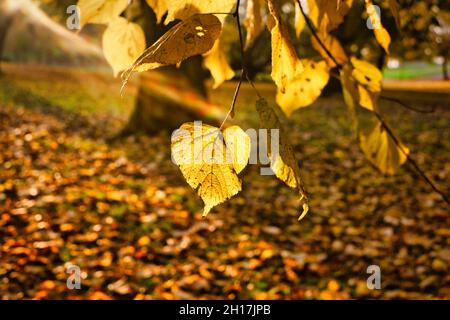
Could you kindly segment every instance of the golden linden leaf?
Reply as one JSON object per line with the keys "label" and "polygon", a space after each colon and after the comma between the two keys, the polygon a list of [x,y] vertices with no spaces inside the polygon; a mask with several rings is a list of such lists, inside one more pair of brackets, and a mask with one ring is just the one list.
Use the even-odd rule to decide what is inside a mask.
{"label": "golden linden leaf", "polygon": [[190,17],[195,14],[220,13],[224,13],[220,15],[219,19],[223,21],[226,17],[225,13],[230,13],[232,12],[236,4],[236,0],[167,0],[168,14],[165,20],[166,24],[176,19],[184,20]]}
{"label": "golden linden leaf", "polygon": [[388,32],[383,26],[379,15],[373,4],[372,0],[365,0],[366,11],[368,15],[372,25],[374,32],[376,38],[378,42],[383,48],[388,55],[389,53],[389,49],[391,38]]}
{"label": "golden linden leaf", "polygon": [[223,51],[220,45],[220,39],[215,42],[213,48],[209,52],[205,54],[204,65],[209,69],[214,80],[213,89],[215,89],[221,85],[224,82],[233,78],[235,73],[228,63],[226,56]]}
{"label": "golden linden leaf", "polygon": [[168,10],[168,2],[169,4],[170,0],[146,0],[149,6],[151,7],[155,14],[157,18],[157,22],[159,23],[164,15]]}
{"label": "golden linden leaf", "polygon": [[261,0],[248,0],[247,4],[247,8],[246,12],[247,12],[246,18],[244,22],[247,32],[245,44],[245,49],[249,47],[249,46],[260,33],[263,29],[263,22],[261,12]]}
{"label": "golden linden leaf", "polygon": [[304,67],[303,71],[297,75],[287,84],[285,92],[278,91],[276,99],[277,102],[285,113],[289,116],[296,110],[299,108],[308,106],[314,102],[320,95],[323,89],[328,82],[329,78],[329,69],[325,61],[316,62],[308,59],[301,60]]}
{"label": "golden linden leaf", "polygon": [[351,65],[353,66],[352,77],[356,80],[358,84],[359,100],[359,104],[363,107],[372,110],[377,111],[378,107],[377,102],[379,94],[381,90],[382,73],[378,68],[368,62],[352,57],[351,60]]}
{"label": "golden linden leaf", "polygon": [[286,27],[282,22],[280,9],[277,2],[273,0],[268,0],[268,5],[270,14],[268,17],[268,26],[271,33],[272,55],[272,71],[271,76],[280,91],[284,92],[286,86],[295,76],[303,70],[302,64],[296,53],[295,49],[289,37],[288,31]]}
{"label": "golden linden leaf", "polygon": [[353,0],[308,0],[308,16],[321,34],[322,33],[328,32],[337,28],[344,20],[344,16],[348,13],[352,6]]}
{"label": "golden linden leaf", "polygon": [[267,101],[263,99],[259,99],[256,104],[256,106],[260,119],[260,127],[269,131],[267,135],[268,139],[267,143],[268,147],[272,145],[271,138],[272,137],[271,130],[279,130],[279,139],[278,150],[270,150],[273,148],[268,148],[268,157],[270,160],[270,165],[277,178],[281,180],[290,187],[298,190],[300,197],[303,202],[303,210],[299,220],[300,220],[305,216],[309,209],[308,200],[306,192],[304,189],[300,173],[300,169],[293,150],[278,117],[273,108],[268,105]]}
{"label": "golden linden leaf", "polygon": [[409,149],[403,145],[398,146],[386,130],[383,125],[379,122],[369,134],[361,134],[360,138],[362,150],[370,161],[384,174],[394,174],[398,169],[407,159],[407,154],[409,154]]}
{"label": "golden linden leaf", "polygon": [[108,26],[103,35],[103,51],[106,59],[113,69],[115,77],[120,72],[128,68],[141,54],[145,49],[146,44],[145,35],[140,26],[134,23],[128,22],[125,18],[119,17],[115,17]]}
{"label": "golden linden leaf", "polygon": [[[334,37],[327,33],[319,33],[318,36],[322,43],[332,55],[339,64],[344,65],[348,63],[348,58],[343,48],[338,40]],[[314,36],[311,36],[311,42],[312,46],[317,50],[326,61],[329,67],[332,68],[336,67],[336,63],[331,59],[327,53],[323,48],[318,42]]]}
{"label": "golden linden leaf", "polygon": [[129,0],[79,0],[78,5],[80,12],[80,24],[82,28],[86,23],[100,24],[108,24],[113,18],[117,17],[125,10],[129,3]]}
{"label": "golden linden leaf", "polygon": [[215,42],[219,37],[222,26],[218,18],[211,14],[196,14],[186,20],[179,23],[173,27],[161,37],[140,56],[123,75],[124,83],[126,83],[133,72],[141,72],[157,68],[166,65],[177,64],[192,56],[203,54],[211,50]]}
{"label": "golden linden leaf", "polygon": [[199,123],[187,123],[182,125],[176,132],[172,138],[172,154],[174,162],[179,166],[182,173],[189,185],[198,192],[205,205],[203,215],[206,216],[213,207],[225,201],[235,195],[241,190],[242,186],[237,174],[243,170],[247,164],[250,153],[250,137],[240,128],[235,126],[228,128],[222,133],[219,128],[206,125]]}

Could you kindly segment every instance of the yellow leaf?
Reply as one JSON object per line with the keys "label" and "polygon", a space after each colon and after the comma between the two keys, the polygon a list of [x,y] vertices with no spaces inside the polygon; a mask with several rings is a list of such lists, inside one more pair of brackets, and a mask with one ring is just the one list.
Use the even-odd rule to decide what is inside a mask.
{"label": "yellow leaf", "polygon": [[328,32],[337,28],[343,21],[345,16],[349,11],[352,6],[353,0],[308,0],[308,16],[319,31],[321,33]]}
{"label": "yellow leaf", "polygon": [[358,83],[359,101],[360,105],[370,110],[378,110],[377,101],[381,89],[382,73],[378,68],[371,64],[365,61],[357,59],[353,57],[351,59],[351,63],[353,67],[352,76]]}
{"label": "yellow leaf", "polygon": [[397,146],[395,142],[388,133],[382,124],[379,122],[369,134],[361,134],[360,140],[361,142],[361,148],[369,160],[384,174],[394,174],[397,170],[407,159],[407,154],[409,154],[409,149],[403,145]]}
{"label": "yellow leaf", "polygon": [[151,7],[155,14],[157,18],[157,22],[159,23],[164,15],[168,10],[168,2],[170,2],[170,0],[146,0],[149,6]]}
{"label": "yellow leaf", "polygon": [[385,52],[389,54],[389,47],[391,40],[390,36],[386,29],[383,26],[379,15],[373,4],[372,0],[365,0],[366,10],[372,25],[374,32],[376,38],[378,42],[383,48]]}
{"label": "yellow leaf", "polygon": [[397,26],[398,30],[401,30],[401,22],[400,11],[400,7],[397,1],[395,0],[389,0],[389,6]]}
{"label": "yellow leaf", "polygon": [[300,73],[304,69],[298,57],[289,37],[288,31],[285,25],[283,25],[281,17],[281,12],[277,2],[273,0],[268,0],[269,10],[270,14],[268,18],[268,26],[271,32],[272,56],[272,71],[271,76],[280,91],[283,93],[287,84],[294,78],[296,74]]}
{"label": "yellow leaf", "polygon": [[289,116],[298,108],[305,107],[313,103],[320,95],[323,89],[328,82],[329,78],[329,70],[325,61],[315,62],[309,59],[301,60],[304,67],[303,71],[297,75],[287,84],[285,92],[278,91],[276,99],[283,111]]}
{"label": "yellow leaf", "polygon": [[267,101],[263,99],[259,99],[256,104],[256,106],[260,119],[260,128],[269,130],[267,135],[268,139],[267,143],[268,147],[272,145],[271,138],[272,137],[271,130],[279,130],[279,135],[278,152],[272,150],[268,150],[268,156],[270,160],[270,165],[272,170],[278,179],[282,180],[285,184],[299,192],[301,201],[303,201],[302,210],[299,220],[303,218],[309,210],[307,194],[304,189],[302,180],[300,174],[300,170],[292,146],[291,146],[283,128],[273,108],[268,105]]}
{"label": "yellow leaf", "polygon": [[[348,63],[348,58],[343,48],[340,43],[336,38],[332,36],[327,33],[319,33],[318,36],[322,43],[332,55],[339,64],[344,65]],[[336,64],[329,56],[322,46],[318,42],[314,36],[311,36],[311,41],[312,45],[321,55],[325,59],[327,63],[330,68],[335,68]]]}
{"label": "yellow leaf", "polygon": [[261,5],[260,0],[248,0],[247,4],[247,8],[246,12],[247,12],[246,18],[244,22],[247,32],[245,44],[245,48],[248,48],[249,46],[260,33],[263,29],[263,22],[261,14]]}
{"label": "yellow leaf", "polygon": [[78,5],[80,12],[80,24],[82,28],[86,23],[103,24],[107,24],[113,19],[117,17],[125,10],[129,3],[128,0],[79,0]]}
{"label": "yellow leaf", "polygon": [[374,92],[380,92],[381,90],[382,73],[377,67],[370,63],[353,57],[351,59],[351,63],[354,68],[352,72],[352,76],[358,81],[358,83],[366,87],[369,91]]}
{"label": "yellow leaf", "polygon": [[246,166],[248,162],[250,156],[251,148],[251,140],[249,136],[238,126],[231,126],[223,131],[223,135],[227,148],[231,154],[233,167],[238,175]]}
{"label": "yellow leaf", "polygon": [[219,128],[206,125],[199,123],[187,123],[182,125],[176,132],[172,138],[172,154],[174,162],[179,166],[183,175],[190,186],[197,191],[205,204],[203,215],[206,216],[213,207],[221,203],[235,195],[241,190],[242,186],[237,174],[245,167],[248,161],[250,150],[250,139],[242,129],[235,127],[227,128],[222,135]]}
{"label": "yellow leaf", "polygon": [[379,94],[377,93],[372,92],[366,89],[364,86],[358,85],[359,101],[360,106],[373,111],[377,111],[379,110],[378,105],[378,100]]}
{"label": "yellow leaf", "polygon": [[224,53],[220,45],[220,39],[215,42],[213,47],[205,56],[204,62],[206,67],[209,69],[214,80],[213,90],[221,85],[224,82],[233,78],[235,74],[233,70],[230,66]]}
{"label": "yellow leaf", "polygon": [[[235,7],[236,3],[236,0],[167,0],[168,11],[168,15],[165,21],[166,24],[176,19],[184,20],[187,19],[193,15],[197,14],[218,13],[231,13]],[[222,14],[218,16],[222,22],[226,16],[225,14]]]}
{"label": "yellow leaf", "polygon": [[105,57],[109,64],[112,66],[115,76],[120,72],[128,68],[140,55],[145,49],[146,44],[145,35],[143,31],[139,25],[129,22],[124,18],[120,17],[116,17],[108,26],[103,35],[103,49]]}
{"label": "yellow leaf", "polygon": [[215,42],[219,37],[222,27],[220,22],[217,17],[211,14],[198,14],[192,16],[186,20],[177,24],[156,41],[151,47],[147,48],[144,52],[123,75],[125,84],[133,72],[141,72],[157,68],[164,65],[177,64],[190,57],[208,52],[213,46]]}

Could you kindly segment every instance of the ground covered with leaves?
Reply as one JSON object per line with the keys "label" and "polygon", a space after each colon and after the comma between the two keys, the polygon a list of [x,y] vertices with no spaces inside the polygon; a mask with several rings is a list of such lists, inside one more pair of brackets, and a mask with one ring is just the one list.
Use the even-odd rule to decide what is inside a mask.
{"label": "ground covered with leaves", "polygon": [[[168,131],[152,137],[138,136],[106,142],[112,128],[119,130],[120,121],[108,122],[99,109],[89,117],[56,107],[19,105],[3,102],[0,110],[0,299],[30,298],[37,299],[194,299],[291,299],[402,298],[423,299],[450,298],[450,219],[448,207],[419,176],[406,167],[393,177],[383,177],[365,160],[351,133],[343,103],[339,97],[326,97],[313,106],[296,113],[287,124],[311,199],[311,211],[300,224],[297,220],[299,212],[297,194],[272,177],[259,175],[258,166],[249,166],[243,174],[244,190],[230,201],[215,208],[206,219],[201,219],[202,203],[185,182],[179,170],[170,160],[170,144]],[[392,105],[385,106],[389,121],[412,151],[413,157],[447,194],[450,178],[450,140],[448,128],[450,110],[440,103],[435,103],[436,111],[431,114],[417,114]],[[258,125],[254,105],[255,97],[250,88],[245,88],[237,106],[243,116],[235,120],[248,127]],[[82,270],[82,290],[68,290],[66,266],[76,263]],[[379,265],[382,273],[382,290],[369,290],[366,285],[368,265]],[[212,95],[218,101],[230,101],[233,93],[225,89]],[[269,89],[261,87],[262,95],[270,95]]]}

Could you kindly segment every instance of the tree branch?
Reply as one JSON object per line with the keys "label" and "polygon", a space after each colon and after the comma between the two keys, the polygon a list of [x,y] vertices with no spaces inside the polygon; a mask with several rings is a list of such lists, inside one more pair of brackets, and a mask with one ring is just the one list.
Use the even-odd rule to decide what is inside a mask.
{"label": "tree branch", "polygon": [[410,163],[423,179],[425,181],[430,185],[435,192],[439,194],[446,203],[450,205],[450,200],[447,195],[438,188],[434,183],[425,173],[419,166],[415,160],[411,158],[410,154],[404,150],[401,144],[393,132],[387,124],[379,113],[375,111],[372,111],[381,123],[386,131],[393,140],[396,145],[405,156],[408,162]]}

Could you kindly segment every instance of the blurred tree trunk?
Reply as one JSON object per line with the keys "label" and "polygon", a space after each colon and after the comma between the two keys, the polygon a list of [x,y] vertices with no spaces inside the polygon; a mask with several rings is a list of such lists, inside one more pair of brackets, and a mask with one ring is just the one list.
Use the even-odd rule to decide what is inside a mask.
{"label": "blurred tree trunk", "polygon": [[[176,102],[153,95],[141,84],[139,84],[138,94],[134,111],[131,116],[128,123],[122,131],[120,136],[127,136],[139,132],[153,134],[162,130],[172,130],[178,127],[182,123],[186,121],[191,121],[195,119],[195,112]],[[167,31],[172,25],[166,26],[162,24],[158,24],[154,13],[148,5],[145,0],[134,1],[125,14],[128,19],[140,25],[146,33],[147,47],[148,47]],[[187,80],[190,85],[191,89],[206,98],[207,92],[205,84],[207,74],[202,65],[202,57],[194,57],[183,62],[179,69],[173,66],[161,68],[160,71],[171,76],[176,82],[179,79]]]}
{"label": "blurred tree trunk", "polygon": [[2,73],[2,63],[4,55],[5,44],[8,33],[13,23],[14,17],[13,15],[9,15],[5,12],[2,11],[4,10],[0,10],[0,14],[4,16],[0,19],[0,76]]}
{"label": "blurred tree trunk", "polygon": [[442,66],[443,79],[445,80],[449,80],[450,78],[448,70],[448,58],[444,52],[444,58]]}

